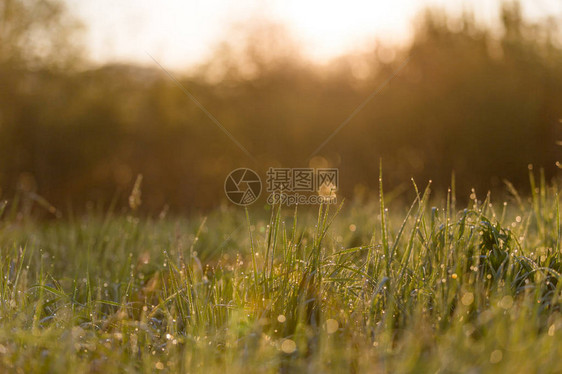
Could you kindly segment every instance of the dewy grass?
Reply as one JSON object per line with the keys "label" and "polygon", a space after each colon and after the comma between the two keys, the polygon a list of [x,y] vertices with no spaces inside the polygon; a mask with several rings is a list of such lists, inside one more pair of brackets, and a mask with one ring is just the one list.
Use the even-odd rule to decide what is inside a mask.
{"label": "dewy grass", "polygon": [[70,221],[35,222],[8,214],[0,223],[0,371],[5,372],[291,372],[467,372],[558,372],[562,353],[560,217],[558,188],[531,178],[532,192],[528,202],[515,195],[516,204],[494,204],[489,195],[481,201],[473,192],[469,206],[456,212],[455,189],[449,191],[442,207],[432,206],[429,186],[421,192],[415,184],[416,200],[405,210],[385,203],[381,180],[379,202],[350,202],[340,210],[322,205],[315,220],[296,209],[272,207],[267,221],[252,213],[226,207],[211,213],[206,220],[178,218],[153,219],[130,216],[85,217]]}

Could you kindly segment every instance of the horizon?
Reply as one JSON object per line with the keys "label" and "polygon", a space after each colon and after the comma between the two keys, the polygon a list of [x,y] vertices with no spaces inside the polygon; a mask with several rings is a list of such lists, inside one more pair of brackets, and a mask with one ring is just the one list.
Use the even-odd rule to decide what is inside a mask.
{"label": "horizon", "polygon": [[[220,43],[227,40],[235,27],[260,20],[284,26],[304,57],[312,62],[323,64],[345,54],[363,51],[371,46],[374,41],[381,41],[386,45],[398,45],[407,43],[413,32],[416,18],[422,10],[431,7],[443,9],[448,15],[457,16],[465,11],[473,12],[477,21],[490,27],[497,25],[500,0],[478,0],[470,3],[463,0],[399,0],[391,4],[381,2],[374,4],[360,0],[353,0],[344,7],[315,0],[305,2],[272,0],[268,1],[245,0],[230,4],[225,0],[195,1],[183,5],[180,0],[168,0],[155,7],[145,1],[137,2],[130,0],[114,3],[107,0],[93,1],[66,0],[71,11],[85,25],[84,44],[90,46],[86,52],[87,58],[96,64],[116,63],[155,64],[148,55],[152,55],[165,66],[178,70],[185,70],[209,60]],[[549,16],[558,18],[562,16],[562,4],[553,0],[522,0],[521,5],[526,18],[536,20]],[[316,17],[321,6],[323,17]]]}

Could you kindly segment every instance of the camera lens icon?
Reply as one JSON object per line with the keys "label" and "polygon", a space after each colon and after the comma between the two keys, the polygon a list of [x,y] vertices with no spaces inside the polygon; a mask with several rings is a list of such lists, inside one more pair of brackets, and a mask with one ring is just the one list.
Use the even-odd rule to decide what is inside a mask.
{"label": "camera lens icon", "polygon": [[240,168],[232,171],[226,178],[224,186],[225,193],[228,199],[233,203],[237,205],[244,206],[250,205],[258,199],[261,193],[262,186],[261,181],[257,173],[250,169],[246,168]]}

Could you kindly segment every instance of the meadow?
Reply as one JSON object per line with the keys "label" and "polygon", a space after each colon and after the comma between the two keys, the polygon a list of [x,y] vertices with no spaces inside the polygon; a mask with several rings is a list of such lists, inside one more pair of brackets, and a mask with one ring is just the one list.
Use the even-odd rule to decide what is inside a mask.
{"label": "meadow", "polygon": [[24,215],[17,200],[0,206],[0,371],[13,373],[222,372],[351,372],[472,372],[560,372],[562,349],[560,219],[558,186],[531,172],[531,195],[525,198],[509,186],[506,200],[472,194],[461,207],[453,187],[440,198],[432,197],[431,187],[411,185],[416,197],[409,206],[384,194],[381,180],[378,199],[351,200],[336,206],[319,206],[314,214],[304,207],[260,207],[247,210],[225,205],[204,216],[147,216],[132,210],[122,214],[109,210],[45,221]]}

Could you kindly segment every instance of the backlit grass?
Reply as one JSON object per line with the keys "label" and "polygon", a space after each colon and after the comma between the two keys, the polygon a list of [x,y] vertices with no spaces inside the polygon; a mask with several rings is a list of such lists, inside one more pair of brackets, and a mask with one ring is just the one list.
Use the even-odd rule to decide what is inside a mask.
{"label": "backlit grass", "polygon": [[315,217],[299,209],[273,207],[265,211],[271,218],[261,219],[263,211],[247,212],[241,208],[225,207],[210,213],[206,218],[156,217],[105,214],[41,222],[20,215],[16,205],[0,206],[0,297],[0,369],[4,372],[224,372],[437,372],[558,372],[562,349],[560,223],[558,188],[531,178],[532,195],[527,199],[516,195],[506,203],[473,194],[468,205],[459,207],[451,190],[439,205],[430,195],[430,189],[414,189],[418,198],[405,208],[385,200],[381,185],[379,201],[344,203],[342,208],[322,206]]}

